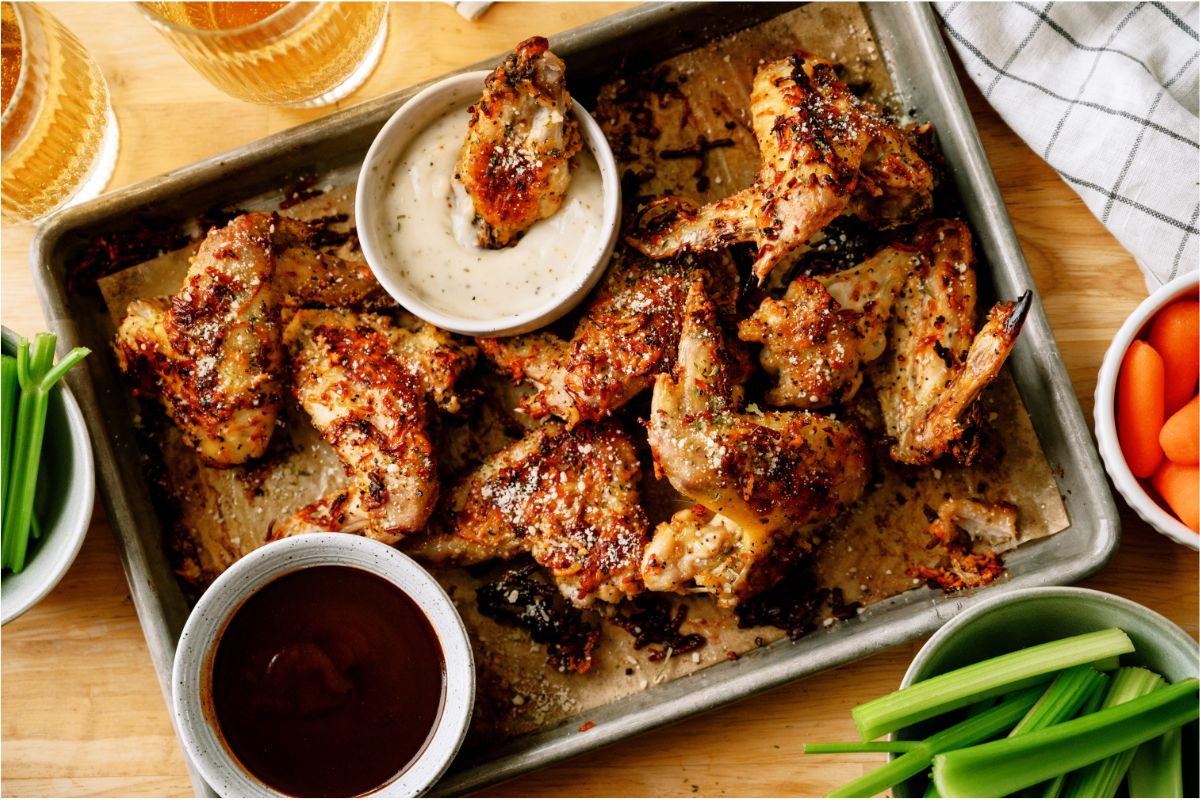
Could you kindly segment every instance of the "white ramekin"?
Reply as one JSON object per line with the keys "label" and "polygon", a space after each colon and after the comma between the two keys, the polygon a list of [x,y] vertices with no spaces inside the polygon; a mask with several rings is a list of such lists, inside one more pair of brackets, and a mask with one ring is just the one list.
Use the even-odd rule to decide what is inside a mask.
{"label": "white ramekin", "polygon": [[1175,300],[1188,296],[1195,296],[1200,282],[1200,273],[1192,272],[1179,277],[1156,290],[1132,312],[1118,331],[1103,358],[1095,390],[1094,421],[1099,451],[1106,470],[1120,494],[1140,517],[1162,534],[1194,550],[1200,549],[1200,537],[1159,504],[1158,500],[1147,492],[1142,482],[1131,473],[1119,445],[1115,415],[1115,395],[1119,371],[1126,352],[1133,340],[1139,337],[1157,312]]}
{"label": "white ramekin", "polygon": [[528,332],[551,323],[575,307],[593,288],[605,270],[617,240],[621,200],[619,174],[613,154],[599,126],[579,102],[573,100],[573,113],[579,124],[584,143],[595,158],[601,174],[603,195],[600,235],[594,252],[580,257],[587,259],[576,274],[576,282],[540,306],[522,314],[483,319],[453,315],[431,307],[394,276],[383,246],[391,226],[385,217],[383,196],[395,164],[415,136],[451,109],[481,97],[486,70],[453,75],[424,89],[396,111],[376,136],[362,165],[356,191],[355,212],[357,229],[364,256],[380,284],[405,308],[431,324],[460,334],[476,336],[505,336]]}
{"label": "white ramekin", "polygon": [[437,725],[422,754],[406,770],[372,793],[376,796],[416,796],[424,793],[439,779],[454,758],[468,730],[474,700],[475,678],[474,660],[465,627],[452,601],[429,573],[404,554],[377,541],[346,533],[315,533],[275,541],[249,553],[226,570],[201,597],[187,621],[177,648],[172,677],[175,722],[187,756],[193,761],[204,778],[222,797],[280,797],[279,793],[249,774],[229,751],[218,732],[211,705],[207,698],[217,641],[231,616],[249,596],[279,576],[307,567],[337,565],[357,567],[389,581],[406,593],[426,615],[441,645],[445,661],[446,681],[444,702]]}

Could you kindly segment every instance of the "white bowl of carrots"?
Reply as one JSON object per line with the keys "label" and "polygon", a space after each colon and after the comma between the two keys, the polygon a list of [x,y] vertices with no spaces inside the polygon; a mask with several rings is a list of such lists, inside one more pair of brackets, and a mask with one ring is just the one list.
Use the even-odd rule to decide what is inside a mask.
{"label": "white bowl of carrots", "polygon": [[1094,418],[1100,455],[1117,489],[1138,515],[1162,534],[1195,550],[1200,550],[1200,401],[1197,397],[1197,379],[1200,372],[1200,274],[1193,272],[1165,284],[1139,305],[1120,328],[1103,359],[1096,388]]}

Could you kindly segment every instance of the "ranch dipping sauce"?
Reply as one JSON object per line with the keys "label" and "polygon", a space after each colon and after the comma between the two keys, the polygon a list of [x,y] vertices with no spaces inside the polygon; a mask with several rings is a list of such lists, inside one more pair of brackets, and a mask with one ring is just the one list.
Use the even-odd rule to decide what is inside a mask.
{"label": "ranch dipping sauce", "polygon": [[572,160],[571,180],[559,211],[535,223],[514,246],[494,250],[477,247],[473,203],[453,174],[468,128],[468,103],[443,114],[415,137],[398,160],[384,192],[384,219],[393,225],[383,246],[388,271],[417,297],[439,312],[470,319],[485,320],[526,314],[568,295],[584,281],[591,266],[587,259],[600,246],[603,188],[600,170],[587,144]]}

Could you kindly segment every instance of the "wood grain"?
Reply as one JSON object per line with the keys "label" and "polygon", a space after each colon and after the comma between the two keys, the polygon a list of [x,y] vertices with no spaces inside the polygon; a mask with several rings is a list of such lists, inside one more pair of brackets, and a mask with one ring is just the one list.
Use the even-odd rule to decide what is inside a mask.
{"label": "wood grain", "polygon": [[[3,629],[0,791],[5,795],[187,796],[191,789],[120,566],[110,528],[98,508],[83,551],[63,581],[41,604]],[[800,756],[803,741],[847,739],[854,735],[848,711],[854,704],[896,687],[919,641],[497,787],[493,793],[509,795],[819,795],[882,761],[882,756]],[[1086,416],[1090,416],[1096,372],[1108,341],[1147,291],[1132,258],[1099,224],[1069,187],[1009,130],[967,81],[968,100]],[[121,128],[121,154],[111,187],[126,185],[322,115],[330,111],[261,108],[226,98],[190,69],[141,18],[130,4],[56,4],[52,10],[82,39],[108,78]],[[444,4],[392,4],[388,47],[375,74],[344,106],[470,63],[535,33],[554,33],[616,11],[625,4],[517,4],[493,6],[477,23],[465,22]],[[1122,506],[1124,533],[1120,550],[1109,567],[1084,584],[1135,599],[1197,633],[1197,555],[1158,535]],[[25,334],[45,327],[27,261],[31,226],[4,226],[2,239],[3,323]]]}

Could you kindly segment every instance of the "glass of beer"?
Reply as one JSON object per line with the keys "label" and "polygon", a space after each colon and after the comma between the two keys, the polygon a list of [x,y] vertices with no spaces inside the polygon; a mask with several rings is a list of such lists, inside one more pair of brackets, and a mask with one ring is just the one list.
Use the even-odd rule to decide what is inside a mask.
{"label": "glass of beer", "polygon": [[2,2],[0,6],[0,77],[2,81],[2,150],[0,219],[10,223],[37,220],[71,200],[91,198],[99,193],[111,177],[118,149],[118,127],[110,105],[108,90],[100,70],[77,39],[44,8],[35,4]]}
{"label": "glass of beer", "polygon": [[179,53],[215,86],[234,97],[260,104],[304,107],[325,105],[343,98],[364,82],[379,60],[386,36],[386,2],[140,2],[141,11]]}

